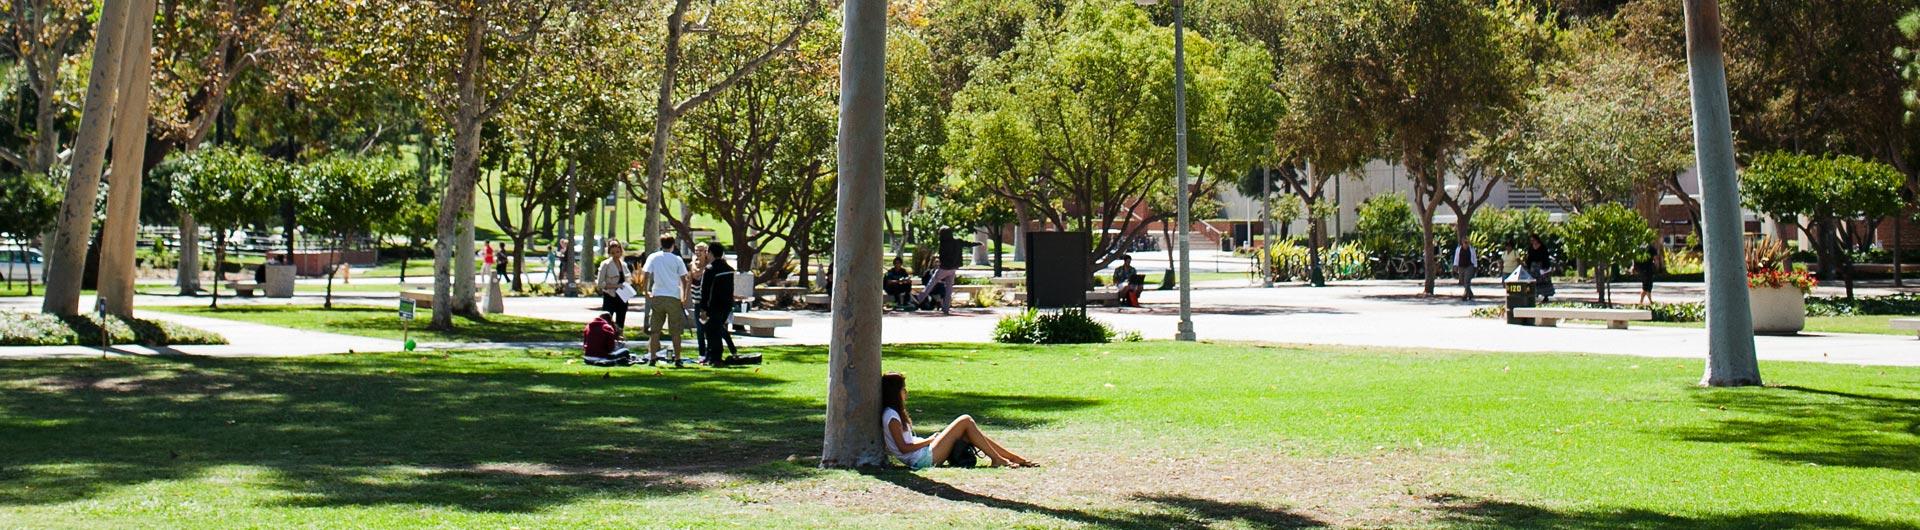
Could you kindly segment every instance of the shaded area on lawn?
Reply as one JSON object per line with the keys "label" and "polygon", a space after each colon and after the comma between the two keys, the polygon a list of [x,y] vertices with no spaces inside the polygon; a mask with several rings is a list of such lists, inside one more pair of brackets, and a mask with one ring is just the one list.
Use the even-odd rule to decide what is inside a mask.
{"label": "shaded area on lawn", "polygon": [[1779,386],[1767,392],[1703,392],[1695,397],[1705,407],[1716,407],[1739,414],[1722,420],[1712,427],[1683,429],[1678,434],[1683,440],[1729,444],[1748,447],[1757,454],[1786,463],[1920,471],[1920,400],[1796,386]]}
{"label": "shaded area on lawn", "polygon": [[1823,530],[1910,530],[1920,528],[1912,524],[1892,521],[1867,519],[1848,515],[1793,512],[1766,512],[1731,514],[1691,515],[1674,514],[1634,508],[1620,508],[1589,511],[1565,511],[1514,502],[1436,494],[1428,499],[1439,506],[1442,521],[1467,528],[1538,528],[1568,530],[1664,529],[1710,529],[1749,528]]}
{"label": "shaded area on lawn", "polygon": [[1226,502],[1181,495],[1134,495],[1130,500],[1150,504],[1152,511],[1131,511],[1115,509],[1094,510],[1051,507],[1031,502],[1003,498],[964,490],[917,474],[894,470],[867,472],[869,476],[921,494],[953,501],[1041,516],[1105,528],[1152,530],[1213,528],[1218,523],[1235,522],[1250,528],[1320,528],[1330,525],[1312,517],[1250,503]]}
{"label": "shaded area on lawn", "polygon": [[[327,309],[316,306],[253,306],[241,305],[214,309],[202,307],[165,307],[152,310],[294,328],[306,330],[398,340],[403,336],[402,324],[394,307],[343,306]],[[418,342],[470,342],[485,343],[516,342],[580,342],[585,322],[576,323],[503,315],[488,315],[484,320],[455,316],[456,330],[449,332],[424,330],[430,312],[423,308],[417,314],[419,319],[412,323],[411,337]]]}
{"label": "shaded area on lawn", "polygon": [[[640,496],[674,495],[709,488],[718,480],[781,481],[813,475],[815,470],[785,462],[788,456],[816,454],[824,401],[787,387],[789,380],[751,371],[608,369],[563,363],[571,354],[509,352],[486,355],[360,355],[270,362],[187,357],[74,361],[0,362],[0,437],[8,441],[0,462],[0,505],[37,505],[84,500],[117,489],[157,481],[190,480],[223,466],[265,467],[261,487],[285,493],[275,504],[302,507],[393,505],[443,506],[478,512],[531,512],[601,494]],[[1023,416],[1017,411],[1068,410],[1096,404],[1087,399],[917,391],[914,408],[973,410],[996,417]]]}

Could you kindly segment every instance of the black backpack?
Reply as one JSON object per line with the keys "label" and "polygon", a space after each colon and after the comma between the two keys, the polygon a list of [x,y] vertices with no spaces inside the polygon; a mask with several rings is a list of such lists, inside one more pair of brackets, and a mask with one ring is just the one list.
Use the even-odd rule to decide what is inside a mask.
{"label": "black backpack", "polygon": [[952,447],[946,463],[946,467],[965,468],[972,468],[978,466],[978,449],[967,440],[962,439],[957,441]]}

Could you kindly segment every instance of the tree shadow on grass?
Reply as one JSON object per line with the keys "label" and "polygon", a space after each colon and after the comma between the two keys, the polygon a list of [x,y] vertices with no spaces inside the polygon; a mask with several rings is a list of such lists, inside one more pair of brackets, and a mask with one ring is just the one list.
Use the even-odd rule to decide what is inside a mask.
{"label": "tree shadow on grass", "polygon": [[1427,497],[1439,507],[1441,521],[1450,525],[1471,528],[1539,528],[1563,530],[1668,529],[1704,529],[1759,528],[1782,530],[1920,530],[1915,524],[1886,520],[1872,520],[1848,515],[1792,512],[1766,512],[1702,515],[1684,515],[1656,512],[1643,509],[1605,509],[1590,511],[1566,511],[1506,501],[1445,495]]}
{"label": "tree shadow on grass", "polygon": [[[594,495],[651,496],[695,492],[729,481],[783,481],[810,476],[817,471],[786,459],[816,452],[825,401],[779,377],[744,371],[612,369],[560,364],[567,356],[528,355],[359,355],[272,361],[183,357],[73,361],[0,362],[0,469],[0,506],[51,504],[87,499],[129,486],[155,482],[197,480],[228,465],[263,468],[258,484],[276,504],[305,507],[423,504],[484,512],[532,512]],[[1060,410],[1088,404],[1045,397],[924,393],[927,404],[964,401],[981,415],[1018,416],[1021,410]]]}
{"label": "tree shadow on grass", "polygon": [[867,475],[914,492],[947,500],[1048,517],[1097,527],[1128,529],[1188,529],[1211,528],[1218,524],[1232,522],[1248,528],[1270,529],[1327,527],[1327,523],[1309,516],[1249,503],[1226,502],[1178,495],[1135,495],[1130,499],[1148,504],[1149,510],[1137,512],[1113,509],[1095,510],[1051,507],[1029,502],[1008,499],[962,490],[956,487],[896,468],[867,471]]}
{"label": "tree shadow on grass", "polygon": [[1821,465],[1913,471],[1920,471],[1920,399],[1864,394],[1794,386],[1782,386],[1763,390],[1741,391],[1704,391],[1694,396],[1702,406],[1723,409],[1731,413],[1710,427],[1680,429],[1677,434],[1683,440],[1747,446],[1762,456],[1793,464],[1811,463]]}

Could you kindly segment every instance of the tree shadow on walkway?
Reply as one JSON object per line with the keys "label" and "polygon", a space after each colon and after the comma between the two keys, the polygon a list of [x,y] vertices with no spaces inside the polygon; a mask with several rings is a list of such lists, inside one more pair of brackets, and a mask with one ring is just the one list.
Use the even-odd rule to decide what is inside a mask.
{"label": "tree shadow on walkway", "polygon": [[971,492],[910,472],[896,469],[869,470],[865,474],[914,492],[947,500],[1035,515],[1099,527],[1126,529],[1188,529],[1211,528],[1218,524],[1232,522],[1248,528],[1273,529],[1327,527],[1327,523],[1309,516],[1249,503],[1226,502],[1179,495],[1135,495],[1130,499],[1148,504],[1148,510],[1137,512],[1114,509],[1096,510],[1054,507]]}

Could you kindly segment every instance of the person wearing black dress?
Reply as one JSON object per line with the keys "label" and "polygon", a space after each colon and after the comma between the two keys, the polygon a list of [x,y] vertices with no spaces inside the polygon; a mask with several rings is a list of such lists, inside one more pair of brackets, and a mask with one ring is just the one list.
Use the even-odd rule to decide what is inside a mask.
{"label": "person wearing black dress", "polygon": [[1636,273],[1641,283],[1641,291],[1639,303],[1645,305],[1653,305],[1652,293],[1654,281],[1655,267],[1655,258],[1661,250],[1657,241],[1650,242],[1643,256],[1634,265]]}
{"label": "person wearing black dress", "polygon": [[1536,281],[1536,295],[1540,297],[1543,303],[1549,301],[1555,292],[1551,277],[1553,266],[1551,253],[1542,240],[1538,235],[1533,235],[1530,239],[1525,256],[1525,266]]}

